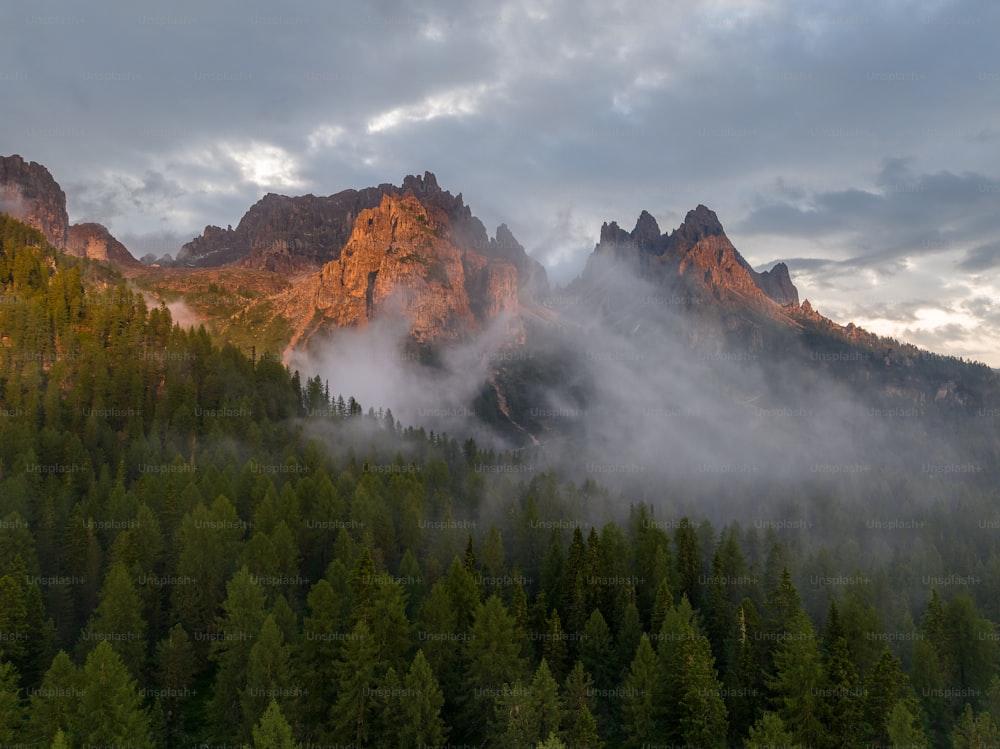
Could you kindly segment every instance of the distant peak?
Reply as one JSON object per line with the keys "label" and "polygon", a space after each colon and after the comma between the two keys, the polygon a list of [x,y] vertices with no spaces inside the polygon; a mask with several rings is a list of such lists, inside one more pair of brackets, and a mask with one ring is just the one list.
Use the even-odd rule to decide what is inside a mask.
{"label": "distant peak", "polygon": [[433,173],[429,171],[425,171],[422,177],[415,175],[407,175],[404,179],[402,187],[404,189],[410,189],[417,194],[426,194],[438,192],[441,190]]}
{"label": "distant peak", "polygon": [[631,235],[638,245],[644,249],[650,247],[658,241],[661,235],[659,226],[655,218],[644,209],[640,214]]}
{"label": "distant peak", "polygon": [[700,203],[696,208],[688,212],[683,223],[676,231],[681,237],[696,242],[707,237],[724,235],[724,230],[715,212]]}

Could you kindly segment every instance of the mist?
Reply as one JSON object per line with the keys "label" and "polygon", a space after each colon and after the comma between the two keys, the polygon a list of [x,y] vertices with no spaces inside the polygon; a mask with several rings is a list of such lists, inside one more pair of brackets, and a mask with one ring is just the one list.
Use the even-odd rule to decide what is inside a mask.
{"label": "mist", "polygon": [[[857,503],[890,478],[926,482],[921,466],[956,463],[961,459],[950,446],[926,439],[923,404],[899,405],[890,410],[873,407],[872,394],[831,370],[859,365],[850,359],[823,362],[791,336],[722,312],[709,300],[632,275],[619,265],[596,274],[600,281],[573,284],[549,297],[545,316],[535,304],[524,304],[525,344],[505,338],[509,321],[500,319],[465,342],[440,346],[434,359],[407,346],[407,321],[386,319],[362,330],[342,330],[292,357],[292,367],[327,379],[332,397],[353,395],[365,408],[390,408],[397,421],[501,450],[517,448],[516,460],[579,485],[590,479],[617,492],[622,513],[630,502],[644,501],[666,513],[689,512],[713,520],[774,518],[779,503],[824,496]],[[494,430],[482,419],[483,396],[493,381],[507,392],[514,429]],[[484,473],[505,474],[507,466],[477,466]],[[939,496],[941,485],[931,485],[923,497]],[[522,427],[531,437],[514,439]],[[922,501],[915,492],[906,501]]]}

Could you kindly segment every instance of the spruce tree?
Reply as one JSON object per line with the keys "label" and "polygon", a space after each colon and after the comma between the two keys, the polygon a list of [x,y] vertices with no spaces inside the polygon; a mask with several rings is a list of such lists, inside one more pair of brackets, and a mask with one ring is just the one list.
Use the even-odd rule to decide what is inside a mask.
{"label": "spruce tree", "polygon": [[24,719],[23,711],[20,701],[19,675],[12,664],[4,661],[0,661],[0,746],[17,746],[17,740],[21,735],[21,730]]}
{"label": "spruce tree", "polygon": [[542,660],[547,661],[554,678],[561,681],[565,676],[568,654],[568,637],[562,627],[558,611],[554,609],[548,620],[548,630],[544,637],[542,648]]}
{"label": "spruce tree", "polygon": [[754,725],[749,728],[748,737],[744,745],[745,749],[771,749],[775,747],[791,747],[794,742],[794,737],[785,727],[784,723],[777,713],[768,711],[764,713]]}
{"label": "spruce tree", "polygon": [[624,683],[622,714],[625,738],[625,745],[631,749],[639,749],[645,745],[657,742],[660,728],[657,724],[655,714],[658,695],[658,673],[656,655],[650,643],[647,634],[642,634],[635,655]]}
{"label": "spruce tree", "polygon": [[422,651],[418,649],[404,683],[406,697],[402,706],[402,723],[400,731],[401,748],[406,749],[418,749],[428,746],[442,745],[446,742],[448,730],[440,714],[445,701],[437,681]]}
{"label": "spruce tree", "polygon": [[28,707],[28,735],[32,741],[43,742],[51,740],[58,730],[68,732],[75,715],[77,703],[81,693],[81,683],[82,675],[65,651],[60,651],[54,658],[42,681],[40,688],[30,696]]}
{"label": "spruce tree", "polygon": [[234,575],[227,585],[227,597],[223,604],[223,615],[217,622],[210,652],[210,659],[218,664],[208,711],[218,739],[225,739],[237,727],[243,728],[244,724],[241,707],[240,692],[246,686],[247,666],[254,641],[266,617],[264,592],[254,581],[246,567]]}
{"label": "spruce tree", "polygon": [[813,625],[804,611],[799,609],[791,613],[791,618],[785,622],[782,636],[774,655],[774,674],[768,681],[768,685],[774,694],[777,711],[796,742],[817,746],[827,744],[818,692],[822,678],[822,667]]}
{"label": "spruce tree", "polygon": [[851,747],[856,744],[858,737],[867,734],[867,728],[864,724],[864,706],[863,693],[857,673],[850,657],[846,640],[839,635],[829,647],[829,653],[826,659],[821,687],[820,709],[831,747]]}
{"label": "spruce tree", "polygon": [[604,745],[599,736],[597,721],[592,712],[592,697],[593,681],[584,668],[583,662],[578,660],[566,680],[563,693],[563,710],[561,738],[570,746],[591,749],[601,749]]}
{"label": "spruce tree", "polygon": [[301,694],[302,689],[292,689],[292,674],[289,666],[290,648],[284,641],[284,637],[273,616],[269,614],[263,623],[250,650],[246,670],[246,686],[238,691],[245,734],[247,738],[271,702],[276,701],[287,708],[282,712],[289,712],[287,706],[292,702],[291,697]]}
{"label": "spruce tree", "polygon": [[163,700],[168,729],[173,737],[175,727],[183,725],[186,698],[195,694],[191,688],[199,666],[191,641],[181,624],[176,624],[170,631],[167,637],[157,645],[156,652],[157,672],[165,693]]}
{"label": "spruce tree", "polygon": [[271,700],[260,720],[252,729],[253,743],[254,749],[301,749],[301,744],[295,742],[291,727],[284,717],[276,700]]}
{"label": "spruce tree", "polygon": [[116,563],[109,569],[99,596],[99,603],[83,636],[84,652],[90,652],[96,643],[105,639],[120,656],[134,678],[142,677],[146,656],[146,624],[142,615],[142,603],[124,563]]}
{"label": "spruce tree", "polygon": [[682,692],[680,700],[680,726],[683,742],[689,745],[708,748],[725,749],[728,729],[727,711],[721,693],[721,687],[715,667],[710,645],[706,637],[700,635],[684,644],[684,656],[681,680]]}
{"label": "spruce tree", "polygon": [[373,733],[374,709],[375,705],[374,692],[379,676],[379,664],[377,656],[377,646],[366,621],[360,619],[350,633],[341,657],[338,661],[335,673],[338,683],[338,699],[331,711],[331,717],[335,741],[348,744],[366,745]]}
{"label": "spruce tree", "polygon": [[101,641],[88,656],[81,676],[81,691],[75,716],[68,732],[73,738],[74,743],[99,745],[130,746],[139,749],[152,749],[154,745],[151,735],[149,716],[143,707],[136,683],[124,663],[108,642]]}
{"label": "spruce tree", "polygon": [[493,716],[494,696],[500,692],[504,685],[514,684],[524,677],[526,665],[520,654],[520,640],[516,633],[514,619],[507,611],[499,597],[494,594],[478,607],[472,627],[470,637],[465,646],[466,676],[466,699],[462,719],[462,733],[475,740],[480,740]]}

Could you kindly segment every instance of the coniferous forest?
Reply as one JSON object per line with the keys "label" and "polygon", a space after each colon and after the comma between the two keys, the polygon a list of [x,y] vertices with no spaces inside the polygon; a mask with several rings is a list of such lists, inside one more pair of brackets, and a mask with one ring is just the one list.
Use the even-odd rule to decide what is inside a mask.
{"label": "coniferous forest", "polygon": [[731,519],[722,524],[673,508],[671,486],[651,486],[631,494],[576,477],[526,469],[522,457],[405,424],[315,376],[290,371],[275,358],[214,343],[206,331],[179,328],[164,307],[150,307],[108,266],[54,252],[36,230],[0,215],[0,747],[456,747],[755,747],[984,746],[1000,744],[1000,682],[997,651],[1000,593],[997,491],[943,479],[919,502],[918,477],[886,476],[842,485],[757,486],[734,498]]}

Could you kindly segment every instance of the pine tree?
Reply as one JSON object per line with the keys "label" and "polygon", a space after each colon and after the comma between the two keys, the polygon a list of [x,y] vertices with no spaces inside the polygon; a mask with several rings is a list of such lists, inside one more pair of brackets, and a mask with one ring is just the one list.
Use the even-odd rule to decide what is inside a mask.
{"label": "pine tree", "polygon": [[822,668],[813,626],[804,611],[798,609],[785,624],[785,629],[774,656],[775,674],[768,680],[768,685],[775,695],[777,711],[796,742],[817,746],[823,745],[827,742],[817,696],[822,677]]}
{"label": "pine tree", "polygon": [[785,727],[784,723],[778,714],[774,712],[765,712],[761,717],[749,730],[748,737],[744,745],[745,749],[770,749],[774,747],[791,747],[794,742],[794,737]]}
{"label": "pine tree", "polygon": [[599,736],[597,721],[591,710],[591,691],[593,687],[593,681],[585,670],[582,661],[578,660],[567,678],[564,686],[562,726],[561,738],[570,746],[582,749],[601,749],[604,745]]}
{"label": "pine tree", "polygon": [[538,741],[534,724],[533,693],[518,679],[512,684],[504,684],[497,699],[496,698],[490,734],[497,737],[496,742],[501,749],[513,749],[534,746]]}
{"label": "pine tree", "polygon": [[139,749],[152,749],[154,743],[151,737],[149,717],[142,705],[135,680],[131,677],[124,663],[108,642],[100,642],[88,656],[82,672],[80,697],[77,706],[77,710],[68,733],[80,744],[130,746]]}
{"label": "pine tree", "polygon": [[625,746],[635,749],[657,741],[659,729],[655,719],[655,710],[658,692],[657,688],[658,674],[656,656],[647,636],[642,634],[635,655],[624,683],[622,711],[625,737]]}
{"label": "pine tree", "polygon": [[[643,631],[639,611],[634,602],[629,602],[624,609],[616,635],[615,653],[616,657],[616,669],[619,674],[619,681],[623,679],[629,668],[639,643]],[[631,648],[631,655],[627,654]]]}
{"label": "pine tree", "polygon": [[186,697],[193,694],[191,687],[198,670],[198,663],[191,641],[182,625],[176,624],[170,631],[167,637],[157,645],[156,658],[158,675],[166,693],[163,700],[168,728],[173,738],[175,726],[183,725],[184,717],[183,707]]}
{"label": "pine tree", "polygon": [[[600,610],[594,609],[586,624],[580,646],[580,657],[584,670],[593,677],[594,683],[602,689],[616,688],[620,683],[620,672],[617,668],[614,644],[611,632]],[[617,700],[598,700],[594,709],[602,735],[610,737],[612,727],[617,724],[614,706],[621,703]]]}
{"label": "pine tree", "polygon": [[953,749],[978,749],[995,746],[1000,742],[1000,731],[988,713],[982,713],[976,717],[971,705],[967,703],[963,713],[953,730],[951,736]]}
{"label": "pine tree", "polygon": [[21,733],[21,727],[24,720],[23,710],[20,703],[19,690],[19,676],[13,665],[8,662],[0,661],[0,746],[17,746],[16,742]]}
{"label": "pine tree", "polygon": [[562,717],[562,702],[559,692],[559,687],[548,666],[547,661],[543,658],[535,674],[531,686],[533,721],[534,741],[539,741],[550,734],[559,730]]}
{"label": "pine tree", "polygon": [[422,607],[417,628],[418,640],[425,658],[444,690],[445,694],[453,699],[459,691],[461,649],[454,644],[467,636],[468,632],[459,633],[456,627],[456,618],[452,603],[444,580],[437,580],[432,587],[429,594]]}
{"label": "pine tree", "polygon": [[893,707],[886,723],[886,733],[890,745],[900,747],[922,747],[928,745],[926,734],[917,712],[914,711],[915,703],[911,701],[899,701]]}
{"label": "pine tree", "polygon": [[568,636],[563,630],[558,611],[554,609],[548,620],[548,630],[543,641],[542,650],[542,659],[548,662],[554,677],[558,680],[565,678],[566,665],[568,657]]}
{"label": "pine tree", "polygon": [[294,671],[304,683],[309,685],[308,692],[296,701],[293,712],[295,719],[307,729],[302,739],[317,743],[327,743],[323,736],[330,705],[336,702],[336,679],[329,678],[341,651],[341,636],[345,629],[346,618],[332,586],[327,580],[321,579],[312,588],[307,598],[308,614],[304,617],[303,631],[293,655]]}
{"label": "pine tree", "polygon": [[83,636],[86,652],[92,650],[95,642],[108,641],[115,652],[120,656],[134,678],[141,678],[146,658],[146,624],[142,616],[142,603],[124,563],[116,563],[109,569],[99,596],[99,603]]}
{"label": "pine tree", "polygon": [[657,644],[658,694],[654,709],[657,722],[662,728],[663,738],[668,744],[683,744],[683,733],[682,720],[684,713],[682,702],[685,691],[683,680],[690,643],[696,636],[694,626],[694,613],[686,594],[682,594],[681,601],[677,607],[666,612],[661,629],[656,635]]}
{"label": "pine tree", "polygon": [[837,636],[833,643],[829,645],[829,653],[826,659],[821,689],[820,710],[832,747],[852,747],[856,744],[858,737],[867,734],[867,729],[863,720],[864,701],[859,678],[850,657],[846,640],[841,636]]}
{"label": "pine tree", "polygon": [[[899,660],[886,645],[877,663],[868,673],[864,681],[862,712],[862,720],[866,733],[874,744],[890,744],[888,733],[889,720],[896,705],[907,698],[915,702],[908,694],[909,691],[906,678],[901,669]],[[911,703],[910,708],[915,709],[916,705]]]}
{"label": "pine tree", "polygon": [[566,745],[561,740],[557,735],[551,734],[545,741],[541,742],[537,745],[536,749],[567,749]]}
{"label": "pine tree", "polygon": [[372,735],[374,702],[373,691],[377,683],[379,668],[376,643],[365,620],[359,620],[351,632],[341,657],[338,661],[335,673],[338,683],[338,699],[331,712],[335,741],[365,745]]}
{"label": "pine tree", "polygon": [[405,693],[407,697],[402,706],[402,724],[400,732],[401,748],[412,749],[445,744],[447,737],[447,728],[441,716],[441,712],[445,701],[436,679],[422,651],[418,650],[405,680]]}
{"label": "pine tree", "polygon": [[738,610],[736,623],[735,642],[735,663],[727,675],[727,683],[730,697],[726,700],[727,710],[730,720],[730,736],[731,742],[746,735],[748,730],[762,715],[766,698],[760,654],[753,638],[760,632],[760,622],[759,615],[750,599],[744,599]]}
{"label": "pine tree", "polygon": [[468,632],[471,626],[478,607],[480,603],[481,593],[473,575],[458,557],[454,557],[445,580],[445,586],[450,598],[452,611],[454,615],[456,632]]}
{"label": "pine tree", "polygon": [[650,631],[655,633],[659,633],[663,626],[664,621],[669,612],[673,611],[674,607],[673,597],[666,579],[662,579],[657,589],[652,611]]}
{"label": "pine tree", "polygon": [[54,658],[42,681],[39,690],[30,696],[28,708],[28,734],[33,741],[44,742],[50,741],[59,729],[68,732],[75,715],[77,702],[81,693],[81,674],[65,651],[60,651]]}
{"label": "pine tree", "polygon": [[247,568],[243,567],[228,583],[226,599],[222,605],[223,615],[218,622],[210,653],[210,659],[218,664],[213,687],[213,694],[208,706],[208,711],[214,728],[220,739],[225,738],[237,727],[244,727],[244,723],[241,709],[240,692],[246,685],[248,663],[254,639],[260,631],[265,617],[265,594],[254,581]]}
{"label": "pine tree", "polygon": [[405,694],[403,684],[395,669],[391,666],[380,676],[373,691],[371,741],[374,746],[399,747],[402,742],[400,734],[403,729],[403,705],[412,696]]}
{"label": "pine tree", "polygon": [[252,729],[253,743],[254,749],[301,749],[301,744],[295,743],[291,727],[285,719],[276,700],[271,700],[260,720]]}
{"label": "pine tree", "polygon": [[471,739],[478,739],[482,735],[493,716],[493,697],[503,685],[517,683],[525,674],[525,664],[520,654],[520,641],[515,630],[515,623],[498,596],[493,594],[477,610],[472,626],[470,639],[466,642],[465,651],[467,687],[465,691],[467,699],[463,713],[461,732]]}
{"label": "pine tree", "polygon": [[240,707],[244,724],[244,733],[249,737],[253,727],[264,713],[269,703],[277,700],[279,705],[288,703],[288,698],[292,696],[291,681],[291,673],[289,665],[290,649],[272,615],[267,615],[250,650],[246,670],[246,687],[239,690]]}
{"label": "pine tree", "polygon": [[680,594],[686,594],[693,608],[699,608],[701,601],[701,586],[700,579],[703,574],[702,569],[701,555],[697,533],[693,523],[685,516],[679,523],[675,531],[674,540],[677,551],[676,556],[677,572],[680,583]]}
{"label": "pine tree", "polygon": [[721,686],[714,665],[710,644],[706,637],[700,635],[684,643],[684,659],[681,679],[682,693],[680,703],[681,710],[680,725],[683,742],[687,745],[725,749],[728,729],[727,712],[721,693]]}
{"label": "pine tree", "polygon": [[197,584],[176,585],[172,591],[171,602],[175,617],[192,634],[211,632],[217,610],[227,593],[227,582],[233,572],[243,531],[243,525],[234,508],[227,498],[220,495],[209,509],[200,504],[184,517],[175,538],[179,549],[176,576],[185,580],[198,580]]}
{"label": "pine tree", "polygon": [[368,623],[377,648],[378,658],[384,667],[394,667],[398,673],[403,671],[407,662],[410,645],[410,624],[406,614],[406,595],[400,583],[386,577],[377,584],[371,594]]}

